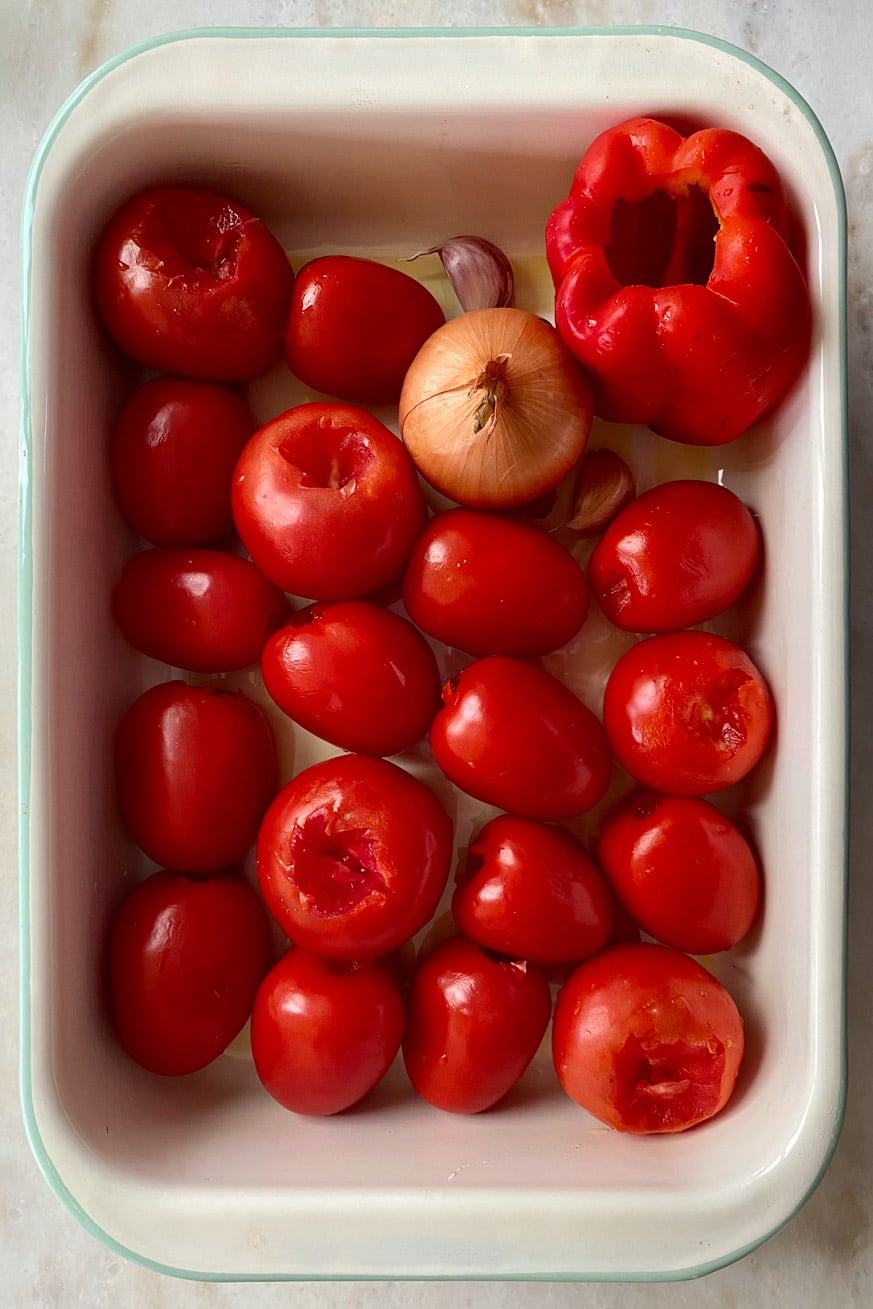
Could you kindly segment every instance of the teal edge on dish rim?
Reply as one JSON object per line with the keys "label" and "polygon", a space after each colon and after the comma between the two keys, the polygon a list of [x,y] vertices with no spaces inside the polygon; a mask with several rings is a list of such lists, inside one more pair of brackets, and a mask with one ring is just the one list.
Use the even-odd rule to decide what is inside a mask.
{"label": "teal edge on dish rim", "polygon": [[[42,138],[29,172],[22,212],[21,408],[20,427],[18,603],[19,863],[20,944],[20,1094],[26,1133],[39,1167],[54,1193],[92,1236],[114,1252],[156,1272],[194,1281],[367,1281],[396,1280],[393,1274],[206,1273],[167,1266],[129,1249],[99,1227],[76,1200],[59,1175],[39,1135],[32,1098],[30,1025],[29,816],[31,766],[32,610],[33,563],[31,547],[32,499],[29,466],[33,456],[29,394],[31,231],[37,189],[45,161],[58,134],[71,113],[97,82],[122,65],[163,45],[194,39],[420,38],[499,37],[666,36],[689,39],[722,51],[758,70],[793,102],[813,128],[831,174],[838,212],[841,451],[844,466],[847,460],[846,266],[846,207],[839,165],[819,119],[801,95],[781,75],[749,53],[713,35],[667,26],[636,25],[615,27],[375,28],[203,28],[167,33],[137,44],[108,60],[81,82],[55,115]],[[756,1240],[716,1260],[677,1270],[625,1273],[506,1274],[500,1281],[678,1281],[703,1276],[741,1259],[787,1226],[817,1187],[829,1165],[839,1136],[846,1104],[846,980],[847,888],[843,900],[844,965],[842,972],[841,1083],[832,1133],[816,1178],[790,1215]],[[848,632],[848,479],[844,469],[843,486],[844,632]],[[492,1274],[409,1275],[400,1280],[495,1280]],[[848,744],[843,764],[848,832]],[[844,679],[848,691],[848,648],[844,652]]]}

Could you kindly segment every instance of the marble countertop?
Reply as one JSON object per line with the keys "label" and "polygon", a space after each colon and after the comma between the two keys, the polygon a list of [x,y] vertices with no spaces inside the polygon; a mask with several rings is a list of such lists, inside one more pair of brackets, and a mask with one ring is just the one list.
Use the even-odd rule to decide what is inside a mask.
{"label": "marble countertop", "polygon": [[[6,358],[0,377],[0,427],[4,475],[0,480],[0,584],[7,621],[0,625],[0,671],[3,679],[0,769],[0,916],[7,925],[0,947],[0,1273],[4,1302],[10,1306],[165,1307],[300,1304],[301,1309],[385,1306],[499,1305],[504,1309],[532,1306],[741,1305],[853,1305],[873,1302],[873,1124],[868,1105],[873,1073],[873,885],[868,866],[873,843],[873,737],[867,728],[873,714],[873,536],[867,527],[873,494],[873,100],[870,93],[873,17],[868,0],[734,0],[717,6],[700,0],[461,0],[454,6],[432,0],[150,0],[22,0],[5,4],[0,67],[4,144],[0,161],[0,270]],[[53,113],[81,79],[118,51],[158,33],[198,26],[372,27],[446,25],[459,26],[544,26],[656,24],[706,31],[747,50],[781,73],[809,101],[830,139],[843,172],[849,215],[848,314],[852,540],[853,807],[848,972],[850,1079],[845,1126],[830,1168],[813,1196],[789,1225],[746,1259],[694,1283],[649,1286],[401,1283],[208,1284],[180,1282],[137,1266],[98,1244],[59,1203],[42,1178],[25,1140],[18,1099],[17,819],[15,745],[16,648],[14,623],[17,511],[19,212],[29,162]]]}

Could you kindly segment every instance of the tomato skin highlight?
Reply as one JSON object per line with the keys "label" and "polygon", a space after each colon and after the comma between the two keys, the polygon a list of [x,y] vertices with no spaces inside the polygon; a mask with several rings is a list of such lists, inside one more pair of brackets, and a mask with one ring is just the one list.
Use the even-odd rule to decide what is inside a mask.
{"label": "tomato skin highlight", "polygon": [[522,1077],[535,1054],[548,1025],[551,1012],[550,988],[544,974],[534,965],[518,961],[492,959],[476,944],[456,935],[434,948],[421,962],[411,984],[407,1005],[407,1023],[402,1050],[407,1073],[417,1094],[433,1106],[448,1112],[469,1114],[483,1112],[501,1100]]}
{"label": "tomato skin highlight", "polygon": [[179,679],[153,686],[130,705],[119,726],[115,743],[116,792],[121,816],[132,838],[154,862],[185,872],[212,872],[236,863],[254,842],[260,821],[277,787],[277,760],[271,729],[259,708],[245,694],[188,686]]}
{"label": "tomato skin highlight", "polygon": [[631,776],[650,789],[678,795],[702,795],[724,789],[743,779],[761,759],[771,738],[774,712],[770,691],[759,669],[740,647],[723,637],[702,631],[685,631],[647,637],[622,655],[612,669],[604,692],[603,723],[614,755]]}
{"label": "tomato skin highlight", "polygon": [[593,807],[605,794],[610,778],[611,764],[607,740],[598,718],[557,679],[534,665],[510,657],[494,656],[474,661],[443,687],[444,706],[431,725],[429,740],[435,760],[449,780],[473,797],[522,817],[553,820],[571,818]]}
{"label": "tomato skin highlight", "polygon": [[661,945],[644,943],[612,946],[580,964],[559,992],[553,1022],[553,1058],[559,1081],[570,1098],[602,1122],[620,1131],[637,1134],[670,1133],[687,1130],[721,1112],[732,1094],[744,1053],[743,1021],[731,996],[720,982],[689,956]]}
{"label": "tomato skin highlight", "polygon": [[614,916],[611,894],[603,875],[571,833],[536,821],[503,814],[489,821],[471,840],[465,866],[457,875],[451,910],[462,933],[485,948],[507,956],[542,963],[578,961],[602,948],[611,934]]}
{"label": "tomato skin highlight", "polygon": [[252,887],[240,876],[227,871],[200,879],[162,869],[129,890],[114,919],[110,935],[110,993],[115,1029],[128,1054],[148,1071],[165,1076],[180,1076],[197,1071],[215,1060],[238,1034],[249,1017],[258,985],[269,967],[271,957],[267,914]]}
{"label": "tomato skin highlight", "polygon": [[309,387],[333,397],[365,406],[397,402],[406,372],[421,345],[446,319],[437,301],[423,285],[399,269],[354,256],[332,255],[314,259],[299,270],[294,286],[285,337],[286,360],[291,371]]}
{"label": "tomato skin highlight", "polygon": [[759,553],[759,536],[754,517],[740,499],[725,486],[700,480],[681,480],[654,486],[627,505],[607,528],[590,557],[588,575],[591,588],[608,619],[621,630],[644,633],[669,631],[693,626],[718,616],[742,595],[754,575]]}
{"label": "tomato skin highlight", "polygon": [[228,381],[248,379],[263,371],[279,356],[294,278],[288,259],[278,241],[254,215],[228,198],[188,186],[154,187],[131,198],[111,218],[100,239],[95,258],[95,283],[98,307],[108,331],[125,354],[151,369],[197,379]]}
{"label": "tomato skin highlight", "polygon": [[667,796],[640,789],[617,806],[601,827],[597,845],[597,858],[620,902],[647,934],[661,943],[692,954],[705,955],[729,949],[744,938],[756,920],[760,898],[760,874],[754,853],[735,823],[703,798]]}
{"label": "tomato skin highlight", "polygon": [[586,577],[568,550],[540,530],[509,516],[468,509],[452,509],[435,514],[414,546],[403,580],[403,601],[410,618],[428,634],[453,647],[477,656],[494,655],[536,656],[556,650],[576,635],[587,617],[588,603]]}
{"label": "tomato skin highlight", "polygon": [[252,1056],[259,1079],[271,1096],[291,1112],[323,1117],[344,1111],[368,1094],[385,1075],[399,1049],[405,1022],[405,1010],[396,968],[388,959],[363,964],[325,959],[294,947],[278,961],[261,983],[254,1001],[251,1029]]}
{"label": "tomato skin highlight", "polygon": [[357,753],[391,756],[412,747],[424,736],[440,704],[440,678],[434,653],[419,632],[401,617],[368,601],[350,601],[310,606],[299,612],[266,642],[260,663],[265,688],[279,707],[300,726],[339,747]]}
{"label": "tomato skin highlight", "polygon": [[290,611],[285,594],[264,578],[250,561],[222,551],[203,549],[188,550],[158,548],[141,551],[127,562],[113,596],[113,614],[126,639],[136,650],[177,668],[209,674],[247,668],[258,663],[267,638],[284,622]]}
{"label": "tomato skin highlight", "polygon": [[286,592],[311,600],[326,601],[362,598],[376,593],[399,577],[426,518],[426,507],[415,469],[399,439],[368,412],[351,406],[325,402],[301,404],[276,417],[255,433],[241,454],[233,477],[232,502],[236,527],[249,555],[265,576]]}
{"label": "tomato skin highlight", "polygon": [[257,876],[266,905],[281,929],[296,945],[327,957],[362,962],[385,955],[407,942],[432,917],[448,879],[453,852],[453,828],[449,816],[435,796],[421,781],[389,761],[364,755],[343,755],[305,768],[281,790],[263,819],[257,841]]}

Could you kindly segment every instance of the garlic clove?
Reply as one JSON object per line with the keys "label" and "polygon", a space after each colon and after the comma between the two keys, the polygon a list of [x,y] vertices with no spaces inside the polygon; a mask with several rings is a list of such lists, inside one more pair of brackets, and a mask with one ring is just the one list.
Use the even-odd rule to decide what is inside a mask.
{"label": "garlic clove", "polygon": [[594,535],[604,530],[626,504],[633,499],[635,492],[633,477],[627,464],[618,454],[607,448],[598,448],[587,452],[581,463],[577,479],[572,512],[566,524],[568,529],[582,535]]}
{"label": "garlic clove", "polygon": [[469,236],[459,236],[410,257],[410,261],[429,254],[438,255],[463,311],[508,307],[511,303],[514,291],[514,276],[510,260],[499,247],[485,238]]}

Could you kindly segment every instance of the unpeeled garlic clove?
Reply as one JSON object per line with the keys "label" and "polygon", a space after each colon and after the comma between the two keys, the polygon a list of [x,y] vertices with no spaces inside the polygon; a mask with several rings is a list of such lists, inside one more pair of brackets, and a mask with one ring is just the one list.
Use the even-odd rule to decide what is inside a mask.
{"label": "unpeeled garlic clove", "polygon": [[514,291],[514,275],[509,259],[499,247],[485,238],[469,236],[459,236],[412,256],[413,260],[428,254],[437,254],[461,306],[465,312],[480,309],[508,307],[511,303]]}
{"label": "unpeeled garlic clove", "polygon": [[618,454],[607,448],[597,448],[586,453],[580,465],[571,515],[566,524],[567,528],[582,535],[594,535],[604,530],[626,504],[633,499],[635,492],[633,477],[627,464]]}

